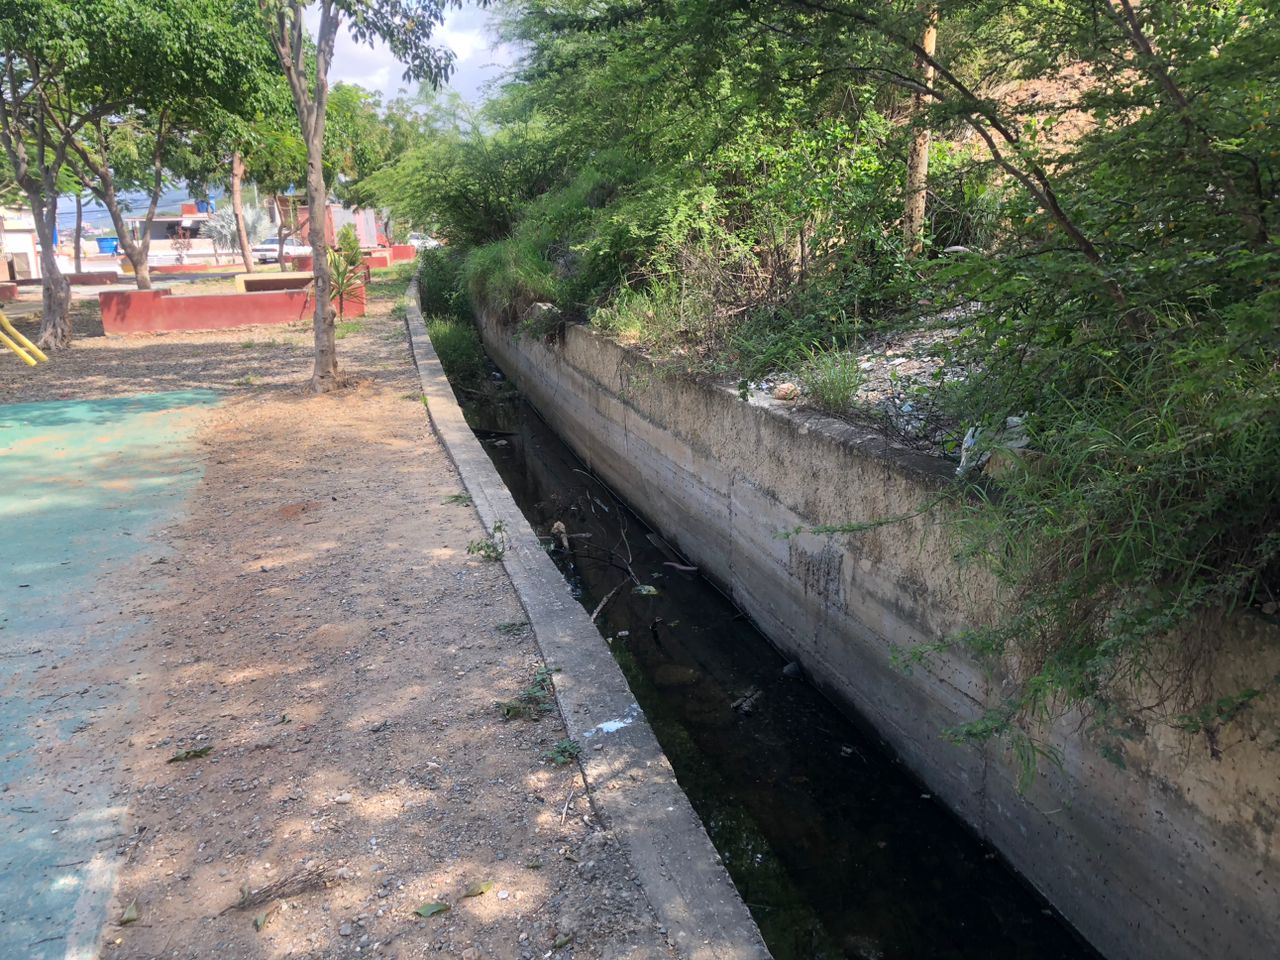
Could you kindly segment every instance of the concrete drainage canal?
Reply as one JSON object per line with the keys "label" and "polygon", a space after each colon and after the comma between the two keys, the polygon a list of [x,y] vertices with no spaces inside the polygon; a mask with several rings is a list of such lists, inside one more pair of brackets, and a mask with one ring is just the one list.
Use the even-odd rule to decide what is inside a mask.
{"label": "concrete drainage canal", "polygon": [[488,360],[462,382],[448,346],[433,336],[469,422],[517,502],[607,642],[776,960],[1022,960],[1081,960],[1099,957],[1034,890],[898,764],[874,731],[836,709],[790,665],[725,597],[589,472]]}

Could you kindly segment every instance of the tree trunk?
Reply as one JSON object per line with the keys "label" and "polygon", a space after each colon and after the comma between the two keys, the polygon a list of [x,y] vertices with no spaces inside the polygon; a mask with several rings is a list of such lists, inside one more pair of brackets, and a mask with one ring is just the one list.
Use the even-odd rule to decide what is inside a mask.
{"label": "tree trunk", "polygon": [[83,224],[83,195],[77,190],[76,199],[76,214],[74,238],[74,267],[77,274],[82,273],[82,246]]}
{"label": "tree trunk", "polygon": [[143,234],[141,240],[135,240],[128,229],[115,191],[113,179],[109,175],[100,177],[99,185],[95,190],[95,194],[107,209],[119,239],[119,246],[134,268],[136,288],[140,290],[151,290],[148,260],[149,256],[150,228],[156,203],[152,202],[151,213],[143,223]]}
{"label": "tree trunk", "polygon": [[[135,240],[130,234],[116,205],[112,215],[120,241],[120,246],[134,268],[136,288],[140,290],[151,290],[151,283],[149,269],[149,224],[145,225],[146,231],[141,240]],[[107,206],[110,210],[115,201]]]}
{"label": "tree trunk", "polygon": [[310,138],[307,144],[308,154],[307,192],[308,196],[308,237],[312,250],[315,304],[314,323],[314,367],[310,387],[316,393],[329,392],[341,386],[336,354],[335,317],[331,294],[331,279],[326,232],[327,206],[327,191],[324,180],[322,164],[323,127],[318,136]]}
{"label": "tree trunk", "polygon": [[245,170],[242,156],[238,151],[233,153],[231,165],[231,197],[233,211],[237,227],[238,239],[245,272],[253,272],[254,268],[252,252],[243,211],[242,190],[242,184]]}
{"label": "tree trunk", "polygon": [[[917,129],[910,146],[907,167],[906,198],[904,217],[904,236],[907,258],[914,259],[923,252],[931,131],[924,119],[927,106],[925,94],[917,93],[913,99],[913,113]],[[931,4],[926,8],[927,18],[921,44],[925,57],[917,56],[916,67],[927,90],[933,88],[935,70],[930,62],[935,52],[938,16],[937,8]]]}
{"label": "tree trunk", "polygon": [[56,232],[57,212],[56,192],[45,196],[39,191],[27,191],[41,248],[42,312],[37,344],[41,348],[52,349],[70,346],[73,338],[73,331],[69,314],[70,288],[57,263],[54,236]]}

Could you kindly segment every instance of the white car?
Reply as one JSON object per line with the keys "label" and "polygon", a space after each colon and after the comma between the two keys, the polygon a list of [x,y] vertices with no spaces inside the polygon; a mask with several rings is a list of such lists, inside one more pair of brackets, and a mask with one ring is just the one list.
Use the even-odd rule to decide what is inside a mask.
{"label": "white car", "polygon": [[424,234],[416,233],[409,234],[408,242],[419,250],[428,249],[433,249],[441,246],[440,242],[434,238]]}
{"label": "white car", "polygon": [[[278,240],[271,240],[252,246],[252,253],[256,263],[278,263],[281,252]],[[312,247],[297,237],[291,237],[285,239],[283,250],[284,256],[308,256],[312,254]]]}

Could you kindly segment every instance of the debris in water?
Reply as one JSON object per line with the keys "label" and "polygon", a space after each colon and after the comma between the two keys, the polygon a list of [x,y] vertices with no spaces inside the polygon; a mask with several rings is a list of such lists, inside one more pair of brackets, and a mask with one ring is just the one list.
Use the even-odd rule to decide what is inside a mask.
{"label": "debris in water", "polygon": [[763,691],[757,687],[752,687],[746,694],[737,700],[731,705],[734,710],[746,714],[750,714],[763,694]]}

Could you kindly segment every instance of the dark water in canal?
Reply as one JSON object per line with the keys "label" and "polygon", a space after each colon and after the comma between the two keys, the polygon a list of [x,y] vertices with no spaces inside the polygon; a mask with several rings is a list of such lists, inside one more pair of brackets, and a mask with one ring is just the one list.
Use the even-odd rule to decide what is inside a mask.
{"label": "dark water in canal", "polygon": [[[678,776],[777,960],[1024,960],[1097,958],[1049,905],[903,768],[873,731],[840,712],[794,671],[737,608],[683,559],[596,479],[510,386],[491,379],[484,390],[462,392],[468,421],[584,607],[591,611],[616,588],[597,621]],[[562,522],[569,549],[551,531]]]}

